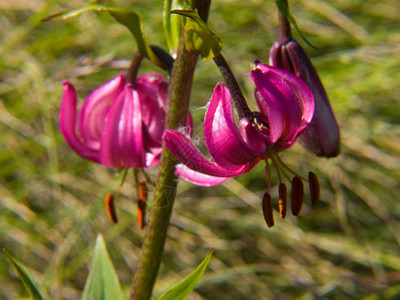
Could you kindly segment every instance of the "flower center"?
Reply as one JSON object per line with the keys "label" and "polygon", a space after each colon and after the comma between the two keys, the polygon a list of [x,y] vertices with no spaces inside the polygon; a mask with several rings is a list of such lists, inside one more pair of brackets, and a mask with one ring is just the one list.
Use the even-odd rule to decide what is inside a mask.
{"label": "flower center", "polygon": [[270,128],[267,117],[263,114],[259,112],[252,112],[251,120],[252,122],[262,134],[267,135],[269,135],[269,130]]}

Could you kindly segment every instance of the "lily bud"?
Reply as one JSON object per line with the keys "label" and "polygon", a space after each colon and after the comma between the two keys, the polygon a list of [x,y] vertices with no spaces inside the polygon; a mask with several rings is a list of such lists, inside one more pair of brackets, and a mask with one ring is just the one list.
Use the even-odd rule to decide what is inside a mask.
{"label": "lily bud", "polygon": [[308,126],[298,138],[305,148],[319,156],[334,157],[340,153],[340,135],[339,128],[330,104],[328,97],[316,70],[302,47],[296,41],[292,40],[284,44],[276,42],[271,49],[270,54],[270,63],[271,65],[291,72],[304,81],[309,87],[313,94],[315,102],[315,110],[313,118]]}

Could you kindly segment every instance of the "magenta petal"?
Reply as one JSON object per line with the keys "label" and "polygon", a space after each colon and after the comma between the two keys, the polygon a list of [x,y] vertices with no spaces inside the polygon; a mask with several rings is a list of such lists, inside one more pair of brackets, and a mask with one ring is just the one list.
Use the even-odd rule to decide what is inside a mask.
{"label": "magenta petal", "polygon": [[234,119],[232,102],[228,88],[219,83],[218,83],[214,90],[213,94],[206,113],[204,124],[204,137],[207,148],[210,154],[217,164],[227,169],[233,168],[234,169],[246,164],[255,158],[258,154],[262,153],[265,149],[255,148],[245,142],[239,131]]}
{"label": "magenta petal", "polygon": [[159,74],[155,73],[139,76],[136,83],[136,89],[139,95],[141,106],[142,116],[142,120],[147,129],[149,135],[161,145],[162,134],[165,127],[165,100],[167,91],[163,76]]}
{"label": "magenta petal", "polygon": [[260,159],[255,159],[251,162],[243,165],[233,165],[227,166],[228,168],[223,167],[214,162],[210,162],[192,143],[189,139],[179,132],[174,130],[166,130],[163,137],[165,145],[175,156],[179,161],[191,169],[198,172],[213,176],[222,177],[233,177],[249,171]]}
{"label": "magenta petal", "polygon": [[[302,108],[302,123],[300,131],[306,127],[313,117],[315,109],[315,100],[312,92],[308,85],[301,79],[289,72],[285,70],[277,68],[273,68],[275,73],[279,76],[282,76],[288,84],[293,92],[295,93],[295,98],[300,100]],[[270,65],[266,67],[271,68]]]}
{"label": "magenta petal", "polygon": [[[161,74],[155,73],[151,73],[149,74],[142,75],[138,77],[137,76],[136,84],[136,88],[139,94],[143,94],[153,99],[157,99],[160,95],[160,86],[165,84],[164,82],[164,78]],[[160,104],[162,104],[162,98],[160,98]]]}
{"label": "magenta petal", "polygon": [[73,85],[66,81],[63,83],[64,89],[62,98],[62,102],[60,112],[60,128],[63,135],[69,146],[80,155],[85,158],[99,163],[99,155],[98,151],[92,149],[85,145],[77,135],[75,129],[76,125],[77,103],[77,95]]}
{"label": "magenta petal", "polygon": [[101,163],[106,166],[113,167],[128,167],[143,168],[145,165],[145,156],[143,146],[142,125],[140,104],[139,97],[136,91],[132,89],[131,85],[127,84],[123,92],[118,97],[111,107],[108,114],[101,141],[100,155]]}
{"label": "magenta petal", "polygon": [[162,148],[163,147],[161,147],[157,148],[151,149],[151,151],[146,152],[145,159],[145,167],[148,168],[153,166],[159,163],[161,158]]}
{"label": "magenta petal", "polygon": [[195,171],[189,168],[182,164],[178,164],[176,167],[175,173],[176,175],[193,184],[200,186],[204,186],[208,187],[217,185],[231,178],[232,177],[217,177],[203,174]]}
{"label": "magenta petal", "polygon": [[270,131],[271,143],[275,143],[279,140],[282,142],[289,142],[291,145],[300,131],[301,132],[310,121],[312,117],[314,109],[314,102],[312,94],[307,85],[291,73],[277,68],[261,64],[257,64],[256,69],[250,72],[250,74],[256,86],[256,99],[262,113],[266,115],[268,119],[270,127]]}
{"label": "magenta petal", "polygon": [[79,119],[79,130],[83,139],[85,140],[85,143],[93,147],[99,148],[100,139],[102,134],[106,116],[110,106],[123,89],[125,82],[124,75],[126,74],[122,73],[116,77],[94,90],[86,99],[81,109]]}

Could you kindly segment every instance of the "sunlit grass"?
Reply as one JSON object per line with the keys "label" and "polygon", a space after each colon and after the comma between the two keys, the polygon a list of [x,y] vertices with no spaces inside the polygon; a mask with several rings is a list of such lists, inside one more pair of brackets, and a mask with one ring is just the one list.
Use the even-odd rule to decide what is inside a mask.
{"label": "sunlit grass", "polygon": [[[155,291],[156,295],[189,273],[205,256],[210,246],[215,248],[209,269],[193,295],[192,299],[370,299],[394,299],[400,295],[400,208],[399,204],[400,178],[400,45],[400,13],[397,1],[303,1],[289,1],[299,26],[318,50],[303,45],[312,58],[326,87],[342,130],[342,155],[334,159],[317,159],[297,145],[281,155],[285,162],[305,176],[310,169],[319,176],[322,187],[321,202],[313,208],[307,203],[298,218],[290,216],[281,221],[275,211],[275,227],[268,229],[262,217],[261,199],[266,187],[263,165],[258,166],[251,172],[213,188],[200,188],[184,182],[180,183],[163,263]],[[40,22],[48,13],[84,5],[84,1],[7,1],[0,2],[0,141],[0,233],[0,245],[25,263],[52,299],[78,299],[83,288],[96,235],[102,232],[124,289],[128,293],[139,254],[143,234],[136,225],[136,203],[132,174],[129,175],[116,204],[120,221],[116,226],[108,220],[103,205],[104,195],[119,186],[118,172],[83,160],[69,149],[59,132],[58,118],[63,78],[74,82],[82,100],[96,86],[117,74],[128,65],[136,46],[128,31],[105,14],[89,13],[68,21]],[[276,10],[272,1],[214,1],[210,17],[211,28],[226,42],[223,51],[253,107],[253,87],[248,75],[251,62],[258,58],[267,63],[269,48],[275,40],[277,29]],[[201,137],[204,109],[196,109],[206,104],[217,81],[222,79],[212,62],[199,62],[192,94],[192,110],[195,121],[195,132]],[[162,5],[160,1],[121,1],[114,2],[122,7],[131,5],[143,15],[150,43],[164,45],[160,18]],[[4,256],[0,268],[0,298],[8,299],[27,296]],[[144,63],[145,71],[154,70],[150,63]]]}

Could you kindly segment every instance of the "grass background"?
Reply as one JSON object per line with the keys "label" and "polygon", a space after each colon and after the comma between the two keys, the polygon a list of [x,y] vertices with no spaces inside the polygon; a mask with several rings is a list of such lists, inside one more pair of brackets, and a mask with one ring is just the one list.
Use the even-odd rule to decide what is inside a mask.
{"label": "grass background", "polygon": [[[309,53],[323,80],[342,131],[342,154],[336,159],[317,159],[298,144],[281,155],[282,159],[301,174],[313,171],[319,176],[322,188],[321,202],[312,209],[307,202],[298,218],[289,215],[282,222],[275,211],[276,226],[268,230],[261,214],[261,200],[266,184],[262,163],[249,173],[212,188],[200,188],[184,182],[180,183],[162,266],[154,292],[158,295],[189,273],[205,256],[210,247],[216,248],[209,269],[190,299],[400,299],[400,198],[400,8],[398,0],[319,0],[292,0],[291,9],[306,37],[318,47],[318,51],[307,46],[295,35]],[[121,176],[118,172],[84,160],[68,148],[59,131],[58,118],[63,80],[68,79],[75,85],[82,99],[92,90],[127,67],[137,46],[128,31],[105,14],[88,13],[67,21],[39,22],[48,14],[64,9],[78,8],[86,3],[80,0],[0,0],[0,186],[0,245],[25,263],[49,299],[79,299],[84,285],[97,232],[103,233],[124,290],[128,296],[143,237],[135,222],[136,202],[132,174],[128,176],[117,203],[119,223],[114,225],[108,220],[103,205],[104,194],[115,190]],[[223,51],[253,108],[253,87],[248,75],[251,62],[257,59],[267,62],[269,49],[277,37],[277,17],[274,2],[265,0],[237,1],[213,1],[209,21],[212,27],[225,43]],[[222,80],[213,62],[199,62],[196,72],[191,107],[195,122],[195,134],[201,138],[204,106],[209,99],[216,82]],[[109,4],[134,8],[142,15],[149,42],[165,47],[161,22],[162,1],[115,0]],[[0,299],[26,298],[26,294],[3,254],[0,259]],[[146,61],[141,72],[157,71]],[[156,169],[149,172],[156,177]]]}

